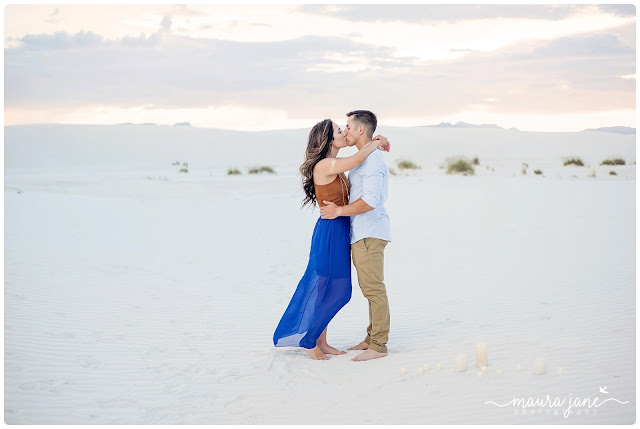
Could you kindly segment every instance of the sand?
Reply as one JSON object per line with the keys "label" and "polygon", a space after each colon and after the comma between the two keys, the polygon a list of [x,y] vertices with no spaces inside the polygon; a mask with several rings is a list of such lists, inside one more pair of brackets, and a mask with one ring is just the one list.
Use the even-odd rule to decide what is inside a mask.
{"label": "sand", "polygon": [[[26,126],[5,128],[5,422],[9,424],[367,424],[630,424],[635,422],[635,137],[604,133],[529,133],[507,130],[380,129],[392,141],[392,153],[385,155],[390,166],[407,157],[423,169],[390,177],[388,205],[393,237],[385,253],[385,276],[390,304],[391,326],[388,357],[368,362],[353,363],[354,350],[326,361],[311,361],[301,349],[272,347],[272,334],[306,267],[311,236],[319,210],[299,210],[302,197],[297,169],[308,130],[256,133],[148,126]],[[329,325],[328,340],[342,350],[364,339],[368,306],[359,289],[354,268],[352,299]],[[440,167],[447,156],[479,157],[475,176],[448,176]],[[563,406],[500,406],[518,399],[541,399],[564,400]],[[476,344],[487,343],[489,365],[484,372],[475,367]],[[279,174],[246,175],[252,165],[272,165]],[[611,167],[596,165],[608,156],[622,156],[630,165]],[[562,166],[562,156],[581,156],[590,167]],[[467,372],[455,372],[456,357],[466,356]],[[534,375],[534,361],[544,358],[544,374]],[[179,173],[174,161],[189,162],[189,173]],[[232,166],[242,170],[242,176],[226,176]],[[528,175],[521,174],[522,162],[528,162]]]}

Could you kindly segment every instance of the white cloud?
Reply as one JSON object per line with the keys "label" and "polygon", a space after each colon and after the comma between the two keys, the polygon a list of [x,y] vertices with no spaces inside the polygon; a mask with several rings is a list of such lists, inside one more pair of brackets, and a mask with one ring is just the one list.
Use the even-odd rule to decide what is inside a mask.
{"label": "white cloud", "polygon": [[[88,28],[108,39],[120,38],[126,35],[155,32],[161,26],[175,34],[192,37],[243,42],[271,42],[289,40],[307,36],[328,37],[343,37],[356,42],[394,49],[396,57],[416,57],[425,61],[457,59],[463,57],[469,50],[489,52],[527,40],[546,40],[616,27],[635,21],[635,16],[620,16],[593,6],[585,6],[563,19],[538,19],[522,17],[507,17],[428,22],[429,23],[388,20],[384,24],[349,20],[349,16],[330,16],[307,12],[295,5],[192,5],[188,9],[159,5],[63,5],[59,7],[61,20],[56,30],[74,33]],[[28,5],[8,5],[7,14],[19,14],[25,17],[19,23],[8,20],[4,37],[19,37],[25,34],[43,32],[42,22],[50,11],[50,6]],[[539,5],[541,11],[546,5]],[[335,6],[339,11],[342,6]]]}
{"label": "white cloud", "polygon": [[[5,108],[10,121],[37,122],[51,120],[110,123],[131,121],[167,123],[184,122],[225,128],[252,126],[232,115],[256,117],[259,129],[297,127],[357,101],[387,118],[417,125],[432,117],[435,124],[464,111],[464,122],[499,122],[503,120],[527,124],[526,118],[602,115],[602,111],[625,112],[635,106],[635,25],[635,16],[605,12],[596,6],[553,8],[549,5],[529,6],[531,18],[512,5],[491,19],[488,8],[455,7],[455,20],[415,20],[398,5],[393,16],[407,19],[372,21],[346,19],[345,6],[327,6],[338,15],[325,15],[292,5],[190,5],[186,7],[166,5],[107,6],[103,5],[59,5],[52,24],[52,6],[8,5],[5,45]],[[627,116],[614,116],[627,122],[607,125],[629,125]]]}

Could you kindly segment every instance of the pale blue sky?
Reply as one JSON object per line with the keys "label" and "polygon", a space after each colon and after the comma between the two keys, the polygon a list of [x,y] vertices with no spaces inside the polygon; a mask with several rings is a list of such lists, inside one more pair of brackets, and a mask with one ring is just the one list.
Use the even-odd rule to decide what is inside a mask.
{"label": "pale blue sky", "polygon": [[212,5],[190,4],[185,6],[163,5],[9,5],[4,8],[5,58],[5,124],[38,123],[96,123],[153,122],[161,124],[189,122],[194,126],[249,130],[305,128],[326,117],[342,120],[346,111],[361,108],[373,110],[385,125],[411,126],[447,122],[495,123],[506,128],[546,131],[574,131],[602,126],[622,125],[635,127],[636,22],[634,5],[340,5]]}

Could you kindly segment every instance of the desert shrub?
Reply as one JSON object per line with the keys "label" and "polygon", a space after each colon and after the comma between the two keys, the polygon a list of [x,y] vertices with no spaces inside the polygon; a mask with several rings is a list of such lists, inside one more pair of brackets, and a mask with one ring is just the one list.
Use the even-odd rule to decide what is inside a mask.
{"label": "desert shrub", "polygon": [[184,173],[188,173],[188,169],[184,167],[182,167],[179,171],[179,172]]}
{"label": "desert shrub", "polygon": [[475,157],[472,162],[473,165],[479,165],[479,161],[478,157]]}
{"label": "desert shrub", "polygon": [[603,161],[602,161],[601,165],[625,165],[625,160],[620,158],[617,158],[613,159],[607,159]]}
{"label": "desert shrub", "polygon": [[398,168],[402,170],[407,169],[420,169],[421,167],[416,164],[412,162],[407,160],[403,160],[398,162]]}
{"label": "desert shrub", "polygon": [[578,157],[574,158],[572,158],[565,160],[564,165],[564,166],[571,165],[584,166],[583,161]]}
{"label": "desert shrub", "polygon": [[610,171],[609,174],[610,175],[616,175],[618,174],[614,171]]}
{"label": "desert shrub", "polygon": [[447,172],[447,174],[456,174],[471,175],[475,174],[474,169],[470,162],[463,159],[457,159],[459,160],[449,162]]}
{"label": "desert shrub", "polygon": [[542,171],[538,169],[537,169],[533,171],[535,172],[534,173],[537,175],[542,175]]}
{"label": "desert shrub", "polygon": [[227,173],[227,175],[241,175],[242,173],[237,169],[229,169]]}
{"label": "desert shrub", "polygon": [[254,167],[249,170],[249,174],[256,174],[265,172],[271,174],[275,174],[275,171],[272,167],[268,166],[261,166],[259,167]]}

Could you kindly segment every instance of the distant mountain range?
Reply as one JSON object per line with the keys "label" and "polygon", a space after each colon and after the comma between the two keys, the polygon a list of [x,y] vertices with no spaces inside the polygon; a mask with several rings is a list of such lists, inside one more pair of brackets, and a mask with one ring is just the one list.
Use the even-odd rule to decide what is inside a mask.
{"label": "distant mountain range", "polygon": [[[456,124],[446,123],[448,122],[443,122],[437,125],[427,125],[426,127],[452,128],[484,128],[501,129],[505,129],[495,124],[483,124],[479,125],[475,124],[471,124],[463,122],[457,122]],[[514,129],[516,128],[511,128]]]}
{"label": "distant mountain range", "polygon": [[[471,124],[463,122],[459,122],[452,124],[447,122],[443,122],[437,125],[428,125],[424,127],[452,128],[477,128],[500,129],[506,129],[495,124]],[[621,134],[636,134],[636,129],[634,128],[622,126],[615,126],[611,127],[603,127],[595,129],[588,129],[583,131],[588,131],[607,132]],[[510,128],[510,130],[518,130],[515,128]]]}
{"label": "distant mountain range", "polygon": [[[159,124],[153,123],[139,123],[135,124],[130,122],[125,122],[127,123],[119,123],[115,125],[146,125],[156,126]],[[172,126],[182,126],[191,127],[190,123],[188,122],[183,122],[181,123],[176,123]]]}
{"label": "distant mountain range", "polygon": [[612,127],[605,127],[594,129],[588,129],[584,131],[608,132],[620,134],[636,134],[636,129],[634,128],[622,126],[616,126]]}

